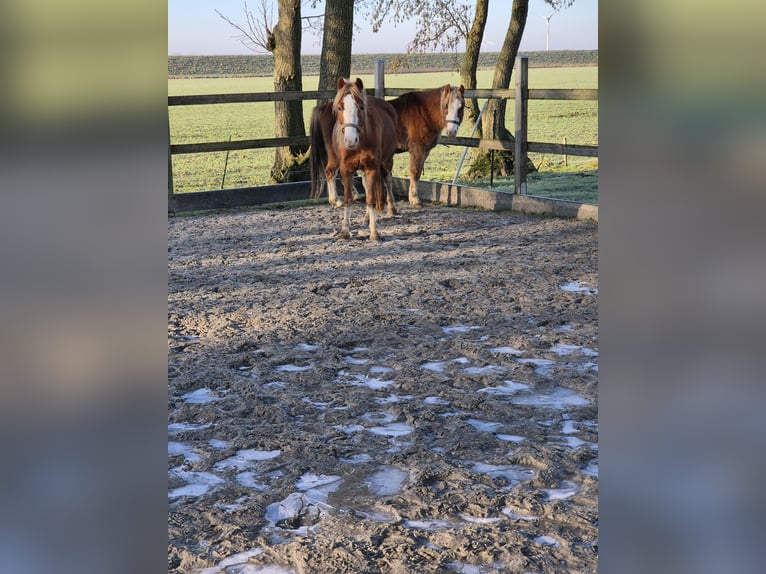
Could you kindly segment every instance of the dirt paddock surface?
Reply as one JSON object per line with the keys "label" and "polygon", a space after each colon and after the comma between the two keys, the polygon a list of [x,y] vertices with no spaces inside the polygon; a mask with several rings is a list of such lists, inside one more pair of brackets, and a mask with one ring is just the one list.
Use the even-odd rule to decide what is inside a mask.
{"label": "dirt paddock surface", "polygon": [[596,572],[598,555],[597,288],[597,224],[588,222],[430,205],[419,211],[401,204],[401,215],[378,220],[383,242],[369,242],[361,205],[353,206],[351,240],[334,238],[342,214],[325,203],[303,207],[173,217],[169,221],[169,356],[168,375],[169,571],[207,573],[511,573]]}

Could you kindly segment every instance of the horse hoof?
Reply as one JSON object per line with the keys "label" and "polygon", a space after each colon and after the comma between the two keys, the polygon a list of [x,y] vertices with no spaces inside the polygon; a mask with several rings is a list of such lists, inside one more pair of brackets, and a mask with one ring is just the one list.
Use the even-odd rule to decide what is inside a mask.
{"label": "horse hoof", "polygon": [[347,230],[341,230],[339,234],[339,237],[343,239],[350,239],[351,237],[351,235],[349,231]]}
{"label": "horse hoof", "polygon": [[381,236],[378,234],[371,235],[373,234],[371,234],[369,239],[373,242],[381,242],[382,240]]}
{"label": "horse hoof", "polygon": [[423,207],[422,202],[418,201],[420,200],[414,201],[410,200],[410,205],[415,208],[421,208]]}

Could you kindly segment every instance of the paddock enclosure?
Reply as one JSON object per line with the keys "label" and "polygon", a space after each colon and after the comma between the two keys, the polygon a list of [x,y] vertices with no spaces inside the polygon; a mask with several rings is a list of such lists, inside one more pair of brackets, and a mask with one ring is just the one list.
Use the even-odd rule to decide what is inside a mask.
{"label": "paddock enclosure", "polygon": [[235,210],[168,218],[168,381],[169,571],[209,573],[509,573],[596,572],[598,552],[598,453],[597,226],[596,222],[429,204],[420,211],[400,202],[400,215],[378,219],[383,242],[368,242],[361,204],[352,207],[352,239],[333,238],[341,213],[322,201],[302,207]]}

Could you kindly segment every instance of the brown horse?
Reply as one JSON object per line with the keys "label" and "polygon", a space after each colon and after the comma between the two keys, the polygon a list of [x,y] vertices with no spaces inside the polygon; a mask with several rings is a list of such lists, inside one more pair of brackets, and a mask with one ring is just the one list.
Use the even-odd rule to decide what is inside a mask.
{"label": "brown horse", "polygon": [[[447,84],[439,88],[423,91],[409,92],[389,101],[398,115],[397,130],[397,153],[409,151],[410,155],[409,174],[410,174],[409,199],[410,204],[417,207],[422,205],[417,193],[417,184],[422,173],[424,164],[430,152],[437,144],[442,130],[446,128],[447,136],[454,137],[463,118],[464,110],[464,85],[456,88]],[[389,203],[394,201],[389,193]]]}
{"label": "brown horse", "polygon": [[[354,83],[339,77],[337,94],[332,102],[314,108],[310,121],[311,161],[311,198],[317,199],[322,191],[322,179],[327,181],[329,203],[334,206],[342,206],[344,210],[340,236],[349,239],[350,205],[353,201],[353,176],[358,169],[364,172],[363,184],[366,192],[366,216],[369,220],[371,241],[380,239],[376,225],[376,211],[382,211],[386,188],[390,189],[390,182],[396,143],[396,111],[383,100],[366,95],[362,81],[358,77]],[[338,202],[335,176],[339,173],[344,189],[343,202]]]}

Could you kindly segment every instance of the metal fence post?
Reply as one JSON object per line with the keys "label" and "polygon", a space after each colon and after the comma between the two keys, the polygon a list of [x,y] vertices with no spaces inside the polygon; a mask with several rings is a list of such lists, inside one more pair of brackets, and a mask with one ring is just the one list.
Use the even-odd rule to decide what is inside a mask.
{"label": "metal fence post", "polygon": [[374,78],[375,96],[380,98],[384,98],[384,80],[385,60],[379,59],[374,61]]}
{"label": "metal fence post", "polygon": [[517,56],[514,72],[515,80],[515,138],[514,161],[514,194],[526,194],[527,188],[527,174],[526,169],[528,145],[527,134],[528,88],[528,56]]}

